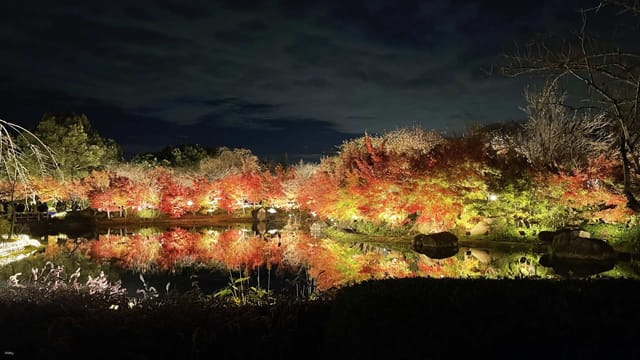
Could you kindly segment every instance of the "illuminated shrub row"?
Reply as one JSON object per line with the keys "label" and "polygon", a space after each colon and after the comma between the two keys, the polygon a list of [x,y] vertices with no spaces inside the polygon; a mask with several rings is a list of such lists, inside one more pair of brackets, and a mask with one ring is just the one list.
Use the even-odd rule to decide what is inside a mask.
{"label": "illuminated shrub row", "polygon": [[415,150],[411,155],[397,151],[387,145],[385,137],[379,138],[365,137],[344,143],[338,156],[323,159],[316,172],[300,190],[298,200],[301,206],[325,217],[338,221],[383,223],[390,226],[412,225],[413,229],[426,233],[447,230],[467,231],[485,223],[499,232],[509,232],[516,237],[521,229],[549,229],[586,223],[625,223],[633,219],[633,213],[625,207],[626,199],[614,185],[618,172],[615,162],[605,155],[592,159],[586,167],[568,172],[535,168],[514,152],[494,150],[488,133],[476,132],[464,137],[434,141],[432,146],[422,151]]}
{"label": "illuminated shrub row", "polygon": [[145,170],[140,174],[119,174],[115,170],[94,171],[85,179],[64,182],[51,178],[34,180],[33,185],[40,201],[48,202],[52,208],[59,201],[86,204],[96,210],[106,212],[109,216],[114,212],[119,212],[121,216],[126,216],[130,213],[138,214],[142,217],[161,213],[174,217],[179,217],[187,213],[210,213],[220,209],[230,212],[241,209],[249,204],[254,204],[262,201],[271,206],[285,206],[292,203],[282,188],[292,173],[277,169],[276,173],[255,171],[231,174],[215,180],[209,180],[201,174],[193,173],[182,173],[175,170],[158,167]]}
{"label": "illuminated shrub row", "polygon": [[95,171],[85,178],[62,183],[52,179],[34,179],[33,184],[41,202],[72,201],[109,213],[117,212],[124,216],[134,213],[142,217],[163,214],[176,218],[188,213],[210,213],[221,210],[231,213],[260,202],[268,206],[287,208],[297,207],[316,214],[322,219],[363,224],[374,224],[390,228],[406,227],[423,232],[430,232],[457,229],[465,231],[488,222],[494,228],[512,229],[523,228],[551,228],[584,222],[627,223],[633,216],[625,207],[625,199],[614,184],[618,181],[619,168],[608,154],[592,159],[585,167],[568,172],[535,168],[516,152],[502,145],[496,146],[495,136],[486,131],[474,131],[463,137],[445,138],[435,132],[415,128],[397,130],[381,136],[366,135],[343,143],[337,155],[323,158],[318,165],[302,164],[284,169],[279,167],[271,171],[263,169],[255,162],[246,162],[218,173],[217,167],[200,166],[199,170],[182,170],[131,164],[119,164],[103,171]]}

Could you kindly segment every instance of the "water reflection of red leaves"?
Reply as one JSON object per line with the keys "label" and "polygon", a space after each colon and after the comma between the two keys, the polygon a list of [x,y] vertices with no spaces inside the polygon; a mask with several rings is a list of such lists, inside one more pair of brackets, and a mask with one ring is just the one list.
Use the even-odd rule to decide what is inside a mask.
{"label": "water reflection of red leaves", "polygon": [[416,275],[409,270],[409,267],[406,261],[401,254],[397,253],[386,255],[374,252],[367,252],[357,257],[357,260],[360,265],[359,273],[361,277],[359,280],[362,281],[370,279],[400,278],[412,277]]}
{"label": "water reflection of red leaves", "polygon": [[153,237],[138,235],[130,236],[129,245],[126,253],[122,254],[123,261],[126,267],[135,269],[148,271],[154,268],[160,255],[161,249],[160,243]]}
{"label": "water reflection of red leaves", "polygon": [[193,264],[199,257],[198,244],[199,234],[188,231],[182,228],[173,228],[172,230],[162,233],[159,239],[161,246],[161,255],[158,259],[159,265],[161,269],[174,270],[178,267],[189,266]]}
{"label": "water reflection of red leaves", "polygon": [[290,241],[289,236],[285,235],[283,239],[264,242],[263,253],[263,259],[264,263],[269,270],[275,265],[280,265],[284,263],[284,257],[285,251],[290,245]]}
{"label": "water reflection of red leaves", "polygon": [[152,237],[140,235],[120,236],[122,235],[100,235],[98,240],[90,242],[88,253],[92,258],[103,259],[114,259],[121,267],[138,271],[149,271],[154,269],[157,265],[160,255],[161,247],[160,243],[156,237]]}
{"label": "water reflection of red leaves", "polygon": [[262,249],[264,242],[259,237],[253,236],[248,236],[241,231],[237,230],[228,230],[220,234],[218,242],[214,247],[213,252],[214,258],[220,261],[225,266],[230,269],[252,269],[261,266],[263,262]]}
{"label": "water reflection of red leaves", "polygon": [[336,253],[331,250],[328,240],[322,240],[320,241],[302,241],[297,244],[296,249],[300,263],[308,266],[307,270],[310,277],[314,279],[319,290],[324,290],[344,284],[347,280],[344,275],[339,269],[340,259]]}
{"label": "water reflection of red leaves", "polygon": [[88,253],[92,258],[105,259],[116,259],[120,260],[126,251],[127,238],[122,236],[110,235],[100,235],[97,241],[91,242]]}
{"label": "water reflection of red leaves", "polygon": [[439,277],[449,277],[454,275],[455,263],[454,259],[436,260],[420,257],[417,261],[417,271],[411,271],[409,262],[402,253],[394,251],[361,251],[348,245],[327,239],[319,240],[302,233],[292,234],[286,232],[271,239],[248,235],[245,231],[234,229],[218,232],[198,233],[179,228],[175,228],[164,233],[145,236],[139,235],[123,236],[105,235],[92,242],[89,253],[93,258],[114,259],[125,268],[141,271],[158,270],[176,270],[182,267],[193,266],[215,266],[241,272],[248,276],[259,267],[265,266],[270,270],[276,265],[279,271],[306,269],[309,276],[314,279],[318,290],[325,290],[371,279],[400,278],[420,276]]}
{"label": "water reflection of red leaves", "polygon": [[454,266],[456,262],[455,258],[440,259],[438,260],[430,259],[425,256],[421,256],[417,263],[418,269],[419,271],[418,276],[439,278],[446,277],[456,277]]}
{"label": "water reflection of red leaves", "polygon": [[271,266],[282,263],[287,239],[265,241],[261,237],[249,236],[238,230],[228,230],[216,235],[207,235],[180,228],[175,228],[162,233],[144,236],[140,235],[121,236],[117,235],[100,235],[98,241],[92,241],[88,253],[92,258],[114,260],[124,268],[143,271],[155,269],[170,270],[197,264],[208,265],[217,265],[231,269],[251,270],[264,265]]}

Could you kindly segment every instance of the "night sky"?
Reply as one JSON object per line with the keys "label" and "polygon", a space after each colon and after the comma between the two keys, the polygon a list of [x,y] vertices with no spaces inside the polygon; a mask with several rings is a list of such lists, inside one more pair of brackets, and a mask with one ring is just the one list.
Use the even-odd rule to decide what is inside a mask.
{"label": "night sky", "polygon": [[348,138],[415,125],[459,135],[467,125],[522,119],[523,91],[530,79],[507,79],[486,73],[501,55],[540,32],[576,30],[579,22],[575,1],[422,1],[324,1],[311,5],[301,1],[198,1],[138,0],[129,2],[107,1],[2,1],[0,5],[0,115],[1,119],[32,128],[46,112],[72,111],[85,114],[102,136],[117,140],[127,156],[146,151],[157,151],[166,145],[190,143],[211,147],[244,147],[261,156],[276,158],[285,152],[290,160],[316,160]]}

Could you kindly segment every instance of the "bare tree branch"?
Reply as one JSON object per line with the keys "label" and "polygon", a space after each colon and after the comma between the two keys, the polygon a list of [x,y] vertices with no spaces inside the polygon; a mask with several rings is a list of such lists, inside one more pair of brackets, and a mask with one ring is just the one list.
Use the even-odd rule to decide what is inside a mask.
{"label": "bare tree branch", "polygon": [[[553,78],[552,83],[556,83],[562,79],[573,79],[581,82],[589,96],[581,100],[586,106],[600,109],[608,125],[607,129],[616,134],[618,151],[624,172],[624,191],[628,199],[628,206],[640,212],[640,205],[633,195],[632,181],[630,171],[632,167],[640,175],[640,151],[637,147],[640,137],[640,53],[628,49],[624,50],[614,43],[606,43],[589,35],[590,20],[602,14],[605,7],[618,10],[618,16],[631,15],[634,22],[640,20],[640,2],[636,0],[604,0],[593,7],[579,10],[581,25],[575,37],[565,38],[539,37],[523,48],[518,47],[510,54],[504,56],[501,69],[503,74],[508,76],[539,75]],[[625,37],[620,43],[629,42]]]}

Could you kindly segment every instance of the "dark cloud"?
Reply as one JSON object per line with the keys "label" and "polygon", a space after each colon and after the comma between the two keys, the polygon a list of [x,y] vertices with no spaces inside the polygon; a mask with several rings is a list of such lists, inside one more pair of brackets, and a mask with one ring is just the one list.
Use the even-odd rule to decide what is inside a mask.
{"label": "dark cloud", "polygon": [[211,8],[207,4],[205,1],[183,0],[154,0],[152,5],[156,5],[159,9],[168,11],[176,15],[183,17],[188,20],[196,20],[206,18],[209,16]]}
{"label": "dark cloud", "polygon": [[256,38],[238,31],[224,30],[226,31],[221,31],[214,33],[213,37],[220,42],[233,45],[234,44],[247,44],[255,42]]}
{"label": "dark cloud", "polygon": [[45,26],[26,29],[28,37],[44,42],[56,43],[67,48],[66,50],[88,51],[100,54],[102,50],[114,47],[125,46],[177,46],[185,40],[178,41],[168,34],[131,25],[116,25],[103,23],[75,15],[65,15],[57,18],[56,21]]}
{"label": "dark cloud", "polygon": [[[18,94],[31,94],[27,97],[12,95],[0,87],[0,95],[16,103],[32,103],[37,99],[48,99],[48,102],[40,102],[39,106],[27,112],[19,106],[4,108],[3,120],[19,123],[28,128],[33,128],[44,113],[73,111],[77,113],[94,114],[89,117],[95,129],[104,137],[114,139],[124,150],[125,156],[129,158],[138,153],[158,151],[170,144],[192,143],[212,148],[223,146],[249,148],[255,153],[262,157],[278,160],[286,153],[290,161],[316,161],[323,155],[335,151],[335,146],[347,139],[358,135],[336,131],[331,123],[314,119],[272,119],[265,121],[256,121],[254,127],[204,121],[189,125],[179,125],[162,121],[154,117],[137,114],[114,105],[90,98],[75,98],[53,91],[26,89]],[[242,104],[233,99],[224,99],[210,103],[228,104],[241,109],[240,112],[251,112],[242,107],[252,108],[252,104]],[[289,144],[298,144],[294,148]]]}
{"label": "dark cloud", "polygon": [[122,143],[131,152],[190,140],[213,145],[217,142],[271,152],[318,154],[354,134],[381,132],[410,124],[439,130],[458,131],[472,121],[493,122],[520,118],[524,80],[488,76],[486,72],[502,52],[540,31],[571,28],[579,20],[573,9],[585,1],[560,2],[528,1],[513,3],[446,0],[434,1],[332,1],[311,3],[299,1],[267,1],[141,0],[125,5],[112,2],[26,0],[0,3],[0,37],[5,55],[0,58],[0,116],[33,123],[45,112],[60,109],[86,113],[96,128]]}
{"label": "dark cloud", "polygon": [[248,21],[240,22],[237,27],[237,30],[241,32],[243,31],[260,32],[266,31],[269,27],[261,20],[257,19],[253,19]]}
{"label": "dark cloud", "polygon": [[304,88],[316,88],[325,89],[329,88],[334,85],[328,80],[324,78],[316,77],[309,77],[298,80],[294,80],[291,84]]}
{"label": "dark cloud", "polygon": [[365,1],[339,2],[334,6],[329,15],[324,19],[329,23],[345,28],[355,27],[363,33],[370,41],[381,42],[395,47],[400,46],[412,48],[416,47],[433,49],[439,42],[440,33],[437,26],[439,21],[435,18],[440,14],[434,11],[438,7],[426,1],[409,1],[397,2],[369,2]]}

